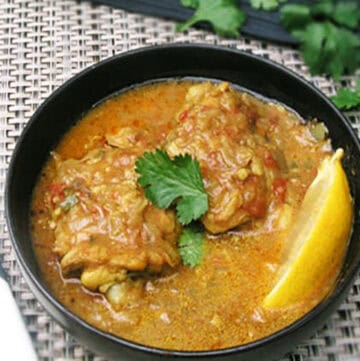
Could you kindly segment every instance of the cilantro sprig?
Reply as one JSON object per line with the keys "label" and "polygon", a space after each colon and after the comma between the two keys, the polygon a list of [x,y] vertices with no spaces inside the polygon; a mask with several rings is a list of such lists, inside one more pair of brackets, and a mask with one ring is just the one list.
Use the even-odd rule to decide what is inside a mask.
{"label": "cilantro sprig", "polygon": [[138,182],[145,190],[145,196],[153,203],[160,208],[168,208],[172,203],[176,203],[177,216],[180,223],[184,225],[189,224],[191,221],[199,219],[208,209],[208,196],[204,188],[200,169],[199,162],[187,154],[174,157],[174,159],[170,159],[169,155],[164,151],[157,149],[155,153],[147,152],[136,161],[136,171],[139,175]]}
{"label": "cilantro sprig", "polygon": [[204,254],[204,233],[200,230],[193,227],[184,228],[178,243],[179,247],[179,252],[181,257],[184,264],[189,266],[194,267],[198,266],[201,262]]}
{"label": "cilantro sprig", "polygon": [[188,7],[196,9],[194,15],[188,20],[182,24],[178,24],[177,29],[179,31],[183,31],[197,23],[205,21],[210,23],[213,27],[216,33],[223,36],[235,37],[239,36],[239,30],[245,21],[246,17],[244,12],[237,6],[237,0],[181,0],[182,5]]}
{"label": "cilantro sprig", "polygon": [[[312,75],[319,74],[330,74],[336,81],[346,72],[353,73],[360,65],[360,38],[359,34],[360,22],[360,9],[357,0],[318,0],[310,4],[294,3],[283,5],[280,11],[282,25],[300,42],[300,49]],[[180,0],[183,6],[194,8],[195,12],[192,18],[177,26],[177,30],[182,31],[199,22],[205,21],[211,23],[216,33],[223,36],[238,37],[241,26],[245,23],[246,15],[238,5],[238,1],[234,0]],[[275,11],[279,5],[288,0],[250,0],[251,6],[257,10]]]}
{"label": "cilantro sprig", "polygon": [[349,89],[339,89],[336,96],[332,96],[331,99],[335,104],[337,107],[343,110],[349,110],[353,108],[358,107],[360,106],[360,77],[357,81],[355,89],[353,91]]}
{"label": "cilantro sprig", "polygon": [[326,1],[316,2],[312,5],[296,4],[288,4],[283,6],[281,10],[281,20],[286,29],[296,38],[300,41],[300,48],[303,54],[305,63],[309,66],[311,74],[330,74],[334,79],[338,80],[346,71],[353,72],[360,66],[360,37],[352,30],[357,28],[360,23],[360,11],[356,1],[335,3],[332,1],[328,0]]}
{"label": "cilantro sprig", "polygon": [[[136,160],[136,171],[139,175],[138,182],[145,190],[145,196],[154,204],[160,208],[168,208],[175,203],[178,221],[184,225],[188,225],[189,223],[198,219],[208,210],[208,196],[204,188],[200,169],[199,162],[188,154],[177,156],[171,159],[165,151],[158,149],[154,153],[148,152]],[[204,233],[191,224],[190,226],[184,227],[178,243],[180,255],[184,264],[193,267],[197,266],[201,261],[203,253],[204,243]]]}

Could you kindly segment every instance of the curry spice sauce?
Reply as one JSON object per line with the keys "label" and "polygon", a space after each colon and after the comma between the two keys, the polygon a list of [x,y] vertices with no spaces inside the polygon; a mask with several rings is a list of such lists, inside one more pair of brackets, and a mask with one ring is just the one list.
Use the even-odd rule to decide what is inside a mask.
{"label": "curry spice sauce", "polygon": [[[129,303],[118,307],[113,307],[103,294],[85,289],[76,277],[62,277],[58,256],[53,252],[55,239],[47,204],[44,196],[54,178],[55,164],[52,157],[46,166],[35,190],[32,211],[33,243],[43,276],[56,298],[73,312],[94,326],[127,339],[148,345],[167,349],[186,350],[209,350],[229,347],[246,343],[266,336],[290,324],[317,304],[328,291],[336,272],[326,275],[311,296],[287,309],[269,310],[261,308],[262,301],[271,288],[286,245],[287,227],[280,227],[275,209],[269,209],[264,220],[248,223],[236,230],[217,235],[207,235],[204,260],[196,269],[180,265],[173,271],[166,271],[160,276],[147,278]],[[192,83],[187,81],[172,81],[140,87],[105,101],[93,109],[67,133],[56,149],[57,154],[63,159],[84,157],[88,152],[103,145],[104,136],[129,126],[146,130],[151,142],[150,150],[161,146],[176,123],[187,92]],[[289,218],[294,217],[308,186],[314,178],[320,162],[331,150],[328,140],[315,141],[308,128],[304,127],[294,114],[275,104],[270,105],[247,94],[243,100],[258,111],[247,115],[255,118],[261,134],[261,124],[273,124],[275,136],[282,141],[285,153],[278,156],[276,161],[286,163],[287,193],[285,202],[288,206]],[[287,135],[290,129],[303,129],[293,137]],[[291,125],[282,127],[277,125],[282,123]],[[275,142],[274,138],[269,137],[269,142]],[[270,167],[273,160],[267,159]]]}

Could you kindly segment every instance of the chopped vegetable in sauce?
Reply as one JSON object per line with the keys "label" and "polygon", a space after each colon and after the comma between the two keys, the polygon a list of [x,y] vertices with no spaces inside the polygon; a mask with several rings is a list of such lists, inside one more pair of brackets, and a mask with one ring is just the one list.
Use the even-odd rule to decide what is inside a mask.
{"label": "chopped vegetable in sauce", "polygon": [[318,142],[325,140],[327,135],[327,129],[323,123],[315,122],[317,123],[312,123],[310,126],[310,131],[311,133]]}
{"label": "chopped vegetable in sauce", "polygon": [[67,196],[63,201],[59,203],[59,206],[66,212],[67,212],[79,202],[79,201],[75,194],[70,194],[72,195]]}

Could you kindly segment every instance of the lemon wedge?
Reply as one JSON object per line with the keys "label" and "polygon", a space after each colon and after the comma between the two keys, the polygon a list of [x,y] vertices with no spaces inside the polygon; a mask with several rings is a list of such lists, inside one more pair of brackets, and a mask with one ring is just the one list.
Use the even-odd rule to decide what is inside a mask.
{"label": "lemon wedge", "polygon": [[341,160],[344,153],[342,149],[338,149],[332,157],[325,158],[321,164],[316,177],[308,189],[304,198],[297,217],[288,234],[290,247],[286,252],[285,260],[280,268],[273,288],[263,301],[263,306],[267,308],[277,308],[289,306],[302,300],[311,292],[318,281],[341,264],[346,249],[352,222],[352,200],[347,179],[341,164]]}

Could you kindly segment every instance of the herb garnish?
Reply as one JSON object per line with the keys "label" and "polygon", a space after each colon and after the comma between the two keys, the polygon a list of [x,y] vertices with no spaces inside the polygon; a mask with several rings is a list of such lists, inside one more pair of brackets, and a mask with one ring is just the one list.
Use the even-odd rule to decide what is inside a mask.
{"label": "herb garnish", "polygon": [[192,267],[196,267],[200,264],[203,257],[204,251],[204,235],[202,231],[198,230],[194,227],[187,227],[183,229],[178,245],[179,245],[179,252],[181,257],[184,264]]}
{"label": "herb garnish", "polygon": [[353,91],[349,89],[339,89],[336,96],[334,96],[330,97],[337,107],[344,110],[347,110],[360,106],[360,77],[357,81],[356,86],[354,91]]}
{"label": "herb garnish", "polygon": [[209,22],[213,27],[216,33],[223,36],[236,37],[239,35],[239,30],[246,18],[245,14],[237,5],[237,0],[181,0],[182,5],[196,9],[194,15],[188,20],[182,24],[178,24],[177,29],[179,31],[184,31],[196,23],[204,21]]}
{"label": "herb garnish", "polygon": [[[347,1],[321,0],[308,5],[299,3],[286,4],[280,9],[281,21],[285,28],[300,42],[300,46],[305,62],[309,67],[312,75],[325,73],[330,75],[336,80],[346,72],[353,73],[360,65],[360,37],[356,31],[360,26],[360,9],[356,0]],[[216,33],[220,35],[235,37],[239,35],[239,30],[245,21],[246,15],[240,8],[236,0],[181,0],[182,5],[196,9],[193,17],[184,23],[177,26],[178,31],[184,31],[199,21],[207,21],[211,23]],[[270,11],[275,10],[284,0],[250,0],[252,8]]]}
{"label": "herb garnish", "polygon": [[[154,153],[148,152],[136,160],[136,171],[139,175],[138,182],[145,190],[145,196],[154,204],[160,208],[168,208],[174,203],[176,204],[177,218],[181,224],[186,225],[195,220],[199,219],[208,209],[208,196],[204,188],[200,169],[199,162],[188,154],[177,156],[172,160],[165,151],[158,149]],[[201,262],[204,238],[203,232],[196,230],[193,226],[183,228],[179,241],[179,251],[184,264],[194,267]]]}
{"label": "herb garnish", "polygon": [[208,196],[204,188],[200,169],[199,162],[187,154],[174,157],[174,159],[170,159],[169,155],[164,151],[158,149],[153,153],[147,152],[136,161],[136,171],[139,175],[138,182],[145,190],[145,196],[160,208],[168,208],[175,200],[178,220],[181,224],[185,225],[201,217],[208,210]]}
{"label": "herb garnish", "polygon": [[305,63],[309,66],[311,74],[319,74],[324,73],[329,74],[336,80],[347,71],[351,72],[355,71],[360,64],[360,37],[351,30],[356,28],[360,22],[360,11],[356,2],[339,2],[335,4],[332,1],[328,0],[322,2],[318,2],[310,6],[302,4],[288,4],[283,6],[281,10],[281,20],[283,24],[290,33],[300,41],[300,48],[303,54]]}

